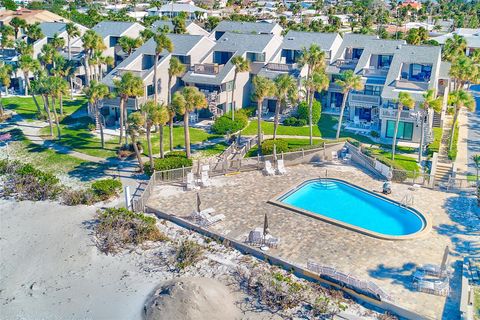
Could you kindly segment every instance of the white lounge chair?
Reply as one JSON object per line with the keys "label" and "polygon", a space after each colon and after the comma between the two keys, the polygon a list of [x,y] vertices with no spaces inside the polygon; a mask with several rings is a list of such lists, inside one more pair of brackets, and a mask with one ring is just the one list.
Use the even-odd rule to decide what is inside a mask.
{"label": "white lounge chair", "polygon": [[286,174],[287,171],[286,170],[284,164],[284,160],[278,160],[277,163],[277,173],[281,175]]}
{"label": "white lounge chair", "polygon": [[332,151],[331,156],[332,154],[332,161],[338,161],[338,152],[336,151]]}
{"label": "white lounge chair", "polygon": [[264,245],[265,245],[272,248],[276,248],[277,247],[279,243],[279,239],[272,236],[273,235],[267,234],[264,239]]}
{"label": "white lounge chair", "polygon": [[198,188],[196,184],[195,179],[193,172],[191,172],[187,174],[187,177],[186,190],[191,191],[189,190],[194,190]]}
{"label": "white lounge chair", "polygon": [[265,165],[264,170],[265,174],[271,176],[271,175],[275,175],[275,172],[270,161],[266,160],[268,161],[265,161]]}
{"label": "white lounge chair", "polygon": [[211,182],[208,173],[208,171],[202,171],[201,173],[201,177],[200,182],[201,186],[206,187],[211,186]]}

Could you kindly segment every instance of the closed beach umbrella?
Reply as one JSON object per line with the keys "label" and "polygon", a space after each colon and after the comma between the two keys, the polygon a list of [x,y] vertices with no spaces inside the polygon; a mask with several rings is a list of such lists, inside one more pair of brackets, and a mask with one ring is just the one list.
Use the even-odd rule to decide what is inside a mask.
{"label": "closed beach umbrella", "polygon": [[264,236],[268,234],[269,232],[268,219],[267,214],[265,214],[264,219],[264,223],[263,232]]}
{"label": "closed beach umbrella", "polygon": [[200,196],[198,192],[197,191],[196,198],[197,212],[200,213],[201,211],[200,207],[201,203]]}

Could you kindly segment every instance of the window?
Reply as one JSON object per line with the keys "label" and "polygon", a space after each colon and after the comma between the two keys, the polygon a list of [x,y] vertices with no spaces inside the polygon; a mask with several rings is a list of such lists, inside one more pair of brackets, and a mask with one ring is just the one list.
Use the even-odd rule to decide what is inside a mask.
{"label": "window", "polygon": [[378,66],[379,68],[383,68],[390,67],[393,56],[387,55],[379,55],[378,58]]}
{"label": "window", "polygon": [[428,81],[430,80],[432,67],[431,65],[415,64],[411,64],[410,67],[410,80],[417,81]]}
{"label": "window", "polygon": [[232,56],[233,54],[230,52],[215,51],[213,57],[213,63],[216,63],[222,65],[226,64]]}
{"label": "window", "polygon": [[[398,125],[398,129],[397,136],[398,139],[407,140],[412,140],[413,132],[413,127],[414,127],[412,122],[406,122],[400,121]],[[393,138],[395,129],[395,125],[396,121],[392,120],[387,120],[386,137],[389,138]]]}
{"label": "window", "polygon": [[381,92],[381,87],[379,86],[365,85],[364,89],[364,93],[365,95],[369,95],[380,96]]}
{"label": "window", "polygon": [[358,48],[353,48],[352,53],[352,59],[358,59],[356,60],[360,59],[360,58],[362,54],[364,49]]}
{"label": "window", "polygon": [[246,57],[248,61],[255,62],[265,62],[265,54],[263,53],[259,53],[247,52],[247,53]]}

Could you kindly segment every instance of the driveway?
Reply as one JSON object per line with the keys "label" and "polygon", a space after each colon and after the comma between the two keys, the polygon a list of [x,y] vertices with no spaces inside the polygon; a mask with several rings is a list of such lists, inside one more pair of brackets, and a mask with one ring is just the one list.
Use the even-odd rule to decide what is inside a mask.
{"label": "driveway", "polygon": [[480,154],[480,85],[471,86],[471,91],[475,98],[476,102],[476,106],[475,111],[468,114],[468,150],[469,168],[469,172],[473,174],[475,173],[475,169],[471,160],[472,155],[476,154]]}

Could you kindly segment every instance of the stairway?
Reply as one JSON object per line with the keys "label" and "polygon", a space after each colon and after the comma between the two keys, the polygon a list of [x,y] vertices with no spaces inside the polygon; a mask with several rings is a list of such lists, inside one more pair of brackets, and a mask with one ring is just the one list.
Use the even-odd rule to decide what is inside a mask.
{"label": "stairway", "polygon": [[437,183],[448,182],[450,177],[452,174],[452,161],[448,157],[448,149],[451,131],[450,125],[453,120],[451,116],[447,116],[443,124],[443,131],[438,156],[438,160],[435,175],[435,180]]}
{"label": "stairway", "polygon": [[439,163],[437,163],[437,167],[435,175],[435,181],[438,182],[448,182],[450,177],[452,173],[452,168],[451,164]]}
{"label": "stairway", "polygon": [[433,127],[437,127],[437,128],[441,127],[441,115],[440,113],[434,112],[433,119],[432,127],[433,125]]}

